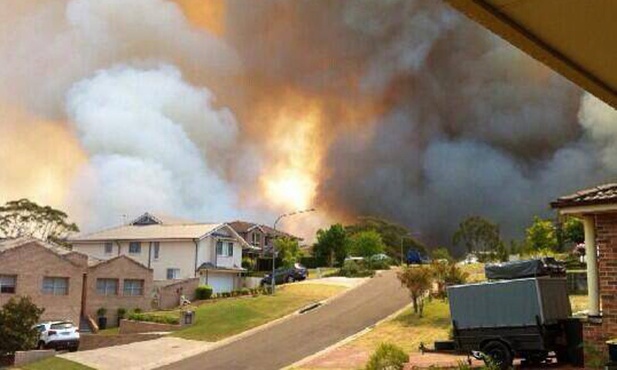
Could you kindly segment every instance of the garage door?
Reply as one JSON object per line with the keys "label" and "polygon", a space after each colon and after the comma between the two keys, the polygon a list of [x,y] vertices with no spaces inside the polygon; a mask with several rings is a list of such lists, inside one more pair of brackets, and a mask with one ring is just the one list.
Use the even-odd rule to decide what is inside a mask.
{"label": "garage door", "polygon": [[213,289],[214,293],[226,292],[230,292],[234,290],[234,274],[221,274],[209,273],[207,283],[206,281],[206,277],[204,276],[201,277],[201,283],[210,285]]}

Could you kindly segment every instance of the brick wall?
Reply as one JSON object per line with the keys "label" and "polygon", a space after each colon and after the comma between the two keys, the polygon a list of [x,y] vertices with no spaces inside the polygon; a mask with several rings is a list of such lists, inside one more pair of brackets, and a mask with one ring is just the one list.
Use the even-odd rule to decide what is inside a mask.
{"label": "brick wall", "polygon": [[[12,248],[0,253],[0,275],[17,275],[15,294],[0,294],[0,305],[4,304],[12,297],[18,295],[27,295],[31,297],[34,303],[46,309],[41,318],[41,320],[50,320],[67,319],[79,324],[83,278],[85,271],[84,267],[71,261],[63,256],[57,254],[35,242],[31,242],[19,247]],[[68,295],[51,295],[42,293],[43,277],[61,277],[68,278]],[[70,258],[81,259],[80,255],[75,254]]]}
{"label": "brick wall", "polygon": [[[113,327],[117,326],[117,308],[123,308],[129,310],[139,308],[145,311],[151,309],[152,296],[153,290],[153,278],[152,270],[132,260],[126,256],[120,256],[101,263],[88,269],[87,282],[86,313],[96,319],[97,315],[96,312],[99,308],[103,307],[107,309],[107,327]],[[102,295],[97,292],[97,279],[104,279],[109,278],[118,280],[117,289],[117,294],[111,295]],[[126,279],[143,280],[144,282],[143,294],[140,296],[134,296],[124,295],[124,283]]]}
{"label": "brick wall", "polygon": [[598,266],[600,298],[601,302],[602,320],[598,322],[589,321],[584,324],[584,339],[586,344],[595,346],[602,351],[606,353],[606,346],[605,342],[610,339],[617,338],[617,213],[595,214],[596,236],[596,243],[599,253]]}
{"label": "brick wall", "polygon": [[179,305],[180,297],[183,293],[188,300],[193,301],[195,296],[195,290],[199,284],[199,278],[193,278],[171,283],[163,281],[159,283],[160,285],[156,287],[158,298],[158,308],[163,309],[167,309],[176,307]]}

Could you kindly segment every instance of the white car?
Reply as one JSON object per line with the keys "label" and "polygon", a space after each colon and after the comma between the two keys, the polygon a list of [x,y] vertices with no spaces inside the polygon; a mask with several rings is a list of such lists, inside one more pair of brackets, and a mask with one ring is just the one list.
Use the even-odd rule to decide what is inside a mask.
{"label": "white car", "polygon": [[80,336],[78,329],[71,321],[51,321],[40,323],[34,326],[40,333],[38,345],[38,349],[67,349],[72,352],[77,351],[79,346]]}

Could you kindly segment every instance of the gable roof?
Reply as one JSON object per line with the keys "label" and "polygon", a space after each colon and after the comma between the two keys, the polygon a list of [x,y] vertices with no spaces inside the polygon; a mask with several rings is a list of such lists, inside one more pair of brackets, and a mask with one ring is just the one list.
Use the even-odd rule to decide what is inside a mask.
{"label": "gable roof", "polygon": [[5,252],[19,248],[31,245],[37,246],[59,258],[77,267],[85,267],[71,259],[71,255],[79,255],[89,258],[91,257],[83,253],[70,250],[70,249],[30,237],[22,237],[14,239],[5,239],[0,241],[0,256]]}
{"label": "gable roof", "polygon": [[76,236],[69,239],[70,242],[124,241],[171,240],[185,239],[188,240],[202,239],[224,228],[229,229],[234,237],[238,239],[244,245],[248,245],[244,239],[240,237],[234,229],[227,224],[223,223],[199,223],[171,218],[157,217],[146,212],[127,225],[123,225],[86,234]]}
{"label": "gable roof", "polygon": [[146,270],[152,270],[143,264],[139,262],[128,256],[122,254],[122,255],[117,256],[109,259],[103,260],[93,260],[91,264],[90,262],[88,267],[91,269],[95,269],[103,265],[109,264],[121,259],[124,259]]}
{"label": "gable roof", "polygon": [[601,185],[592,188],[580,190],[572,194],[560,197],[555,201],[551,202],[551,207],[556,208],[563,208],[592,205],[598,205],[614,203],[617,204],[617,183],[611,183],[607,184]]}
{"label": "gable roof", "polygon": [[261,231],[269,236],[285,237],[294,238],[292,239],[303,240],[300,238],[295,236],[279,230],[275,230],[268,226],[261,224],[238,220],[226,223],[237,232],[240,233],[245,233],[257,228]]}

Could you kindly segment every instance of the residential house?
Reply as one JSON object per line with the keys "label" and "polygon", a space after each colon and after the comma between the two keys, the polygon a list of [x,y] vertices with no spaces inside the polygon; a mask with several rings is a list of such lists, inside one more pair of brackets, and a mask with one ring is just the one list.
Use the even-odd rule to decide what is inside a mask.
{"label": "residential house", "polygon": [[174,280],[200,277],[203,283],[211,285],[215,292],[229,291],[241,287],[242,259],[242,249],[249,246],[229,225],[222,223],[200,223],[159,217],[146,213],[127,224],[75,237],[70,239],[74,251],[81,252],[100,259],[109,259],[116,256],[125,255],[153,270],[155,280]]}
{"label": "residential house", "polygon": [[233,229],[245,240],[248,245],[245,249],[245,253],[256,255],[263,257],[269,255],[271,256],[274,240],[280,237],[287,237],[298,240],[303,240],[300,238],[295,236],[268,226],[244,221],[236,220],[227,224]]}
{"label": "residential house", "polygon": [[96,311],[102,307],[106,308],[110,326],[115,326],[117,318],[117,308],[123,308],[128,310],[138,308],[145,310],[151,308],[152,270],[125,256],[120,256],[107,260],[100,260],[63,247],[32,239],[16,239],[0,242],[0,306],[15,296],[30,296],[36,305],[45,309],[41,320],[69,320],[81,326],[85,322],[80,318],[87,317],[96,318]]}

